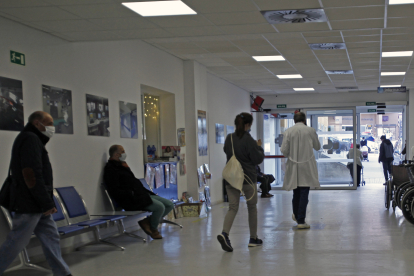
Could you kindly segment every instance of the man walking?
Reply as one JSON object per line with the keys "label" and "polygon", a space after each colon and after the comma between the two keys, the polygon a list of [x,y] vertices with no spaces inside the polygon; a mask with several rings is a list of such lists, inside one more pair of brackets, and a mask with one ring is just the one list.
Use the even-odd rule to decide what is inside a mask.
{"label": "man walking", "polygon": [[388,180],[391,175],[392,171],[392,165],[394,158],[394,149],[392,144],[390,140],[386,139],[386,135],[382,135],[380,139],[381,139],[382,142],[380,146],[380,153],[378,161],[378,163],[382,162],[383,164],[383,169],[385,180],[385,181],[389,181]]}
{"label": "man walking", "polygon": [[308,198],[310,187],[320,187],[316,162],[314,155],[313,150],[319,150],[321,146],[314,128],[306,126],[306,116],[303,112],[299,112],[294,115],[295,126],[291,127],[284,133],[283,142],[281,147],[281,151],[288,160],[287,161],[283,187],[287,191],[293,190],[293,198],[292,202],[293,212],[292,219],[298,223],[298,229],[308,229],[311,227],[305,222],[306,214],[306,210],[308,203]]}
{"label": "man walking", "polygon": [[12,149],[11,170],[13,182],[11,189],[10,200],[10,205],[6,207],[4,202],[0,202],[5,207],[11,211],[15,212],[12,223],[14,228],[9,232],[5,242],[0,246],[0,276],[5,271],[15,258],[29,242],[33,232],[40,241],[46,258],[55,276],[62,276],[71,275],[69,268],[61,256],[61,251],[59,242],[60,238],[56,225],[51,215],[57,212],[52,196],[53,192],[53,182],[52,169],[45,146],[54,133],[53,120],[50,114],[42,111],[37,111],[30,115],[29,122],[15,140]]}

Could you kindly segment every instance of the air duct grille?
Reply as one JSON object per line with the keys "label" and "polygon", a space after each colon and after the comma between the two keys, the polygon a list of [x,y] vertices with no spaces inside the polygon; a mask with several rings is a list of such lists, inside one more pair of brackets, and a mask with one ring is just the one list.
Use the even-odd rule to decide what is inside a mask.
{"label": "air duct grille", "polygon": [[335,50],[346,49],[346,47],[345,43],[319,43],[315,44],[309,44],[310,48],[313,50]]}
{"label": "air duct grille", "polygon": [[353,74],[353,70],[327,70],[326,73],[329,74]]}
{"label": "air duct grille", "polygon": [[296,23],[300,23],[323,22],[327,22],[327,18],[323,9],[309,9],[305,10],[288,10],[266,11],[260,11],[265,18],[270,24],[277,24]]}

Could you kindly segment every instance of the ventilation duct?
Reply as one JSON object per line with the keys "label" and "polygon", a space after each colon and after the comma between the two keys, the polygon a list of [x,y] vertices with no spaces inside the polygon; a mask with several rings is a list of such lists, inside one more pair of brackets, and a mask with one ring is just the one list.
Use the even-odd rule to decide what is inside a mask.
{"label": "ventilation duct", "polygon": [[310,48],[313,50],[335,50],[346,49],[346,47],[345,43],[318,43],[314,44],[309,44]]}
{"label": "ventilation duct", "polygon": [[326,70],[325,72],[328,74],[353,74],[353,70]]}
{"label": "ventilation duct", "polygon": [[277,24],[296,23],[300,23],[323,22],[327,22],[327,18],[323,9],[308,9],[304,10],[287,10],[265,11],[260,11],[265,18],[270,24]]}

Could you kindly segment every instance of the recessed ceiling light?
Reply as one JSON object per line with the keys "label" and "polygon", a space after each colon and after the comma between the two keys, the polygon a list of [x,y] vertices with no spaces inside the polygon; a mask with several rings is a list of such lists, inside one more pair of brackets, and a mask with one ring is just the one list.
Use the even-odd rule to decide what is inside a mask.
{"label": "recessed ceiling light", "polygon": [[314,91],[314,88],[292,88],[296,91]]}
{"label": "recessed ceiling light", "polygon": [[292,79],[301,78],[303,77],[299,74],[293,74],[291,75],[275,75],[280,79]]}
{"label": "recessed ceiling light", "polygon": [[127,2],[121,4],[144,17],[155,16],[165,16],[188,15],[193,15],[197,13],[181,1],[172,0],[174,1],[160,1],[138,2]]}
{"label": "recessed ceiling light", "polygon": [[283,56],[278,55],[276,56],[253,56],[253,58],[257,61],[261,62],[270,61],[284,61],[285,59],[284,60]]}
{"label": "recessed ceiling light", "polygon": [[404,75],[407,73],[405,72],[381,72],[381,76],[391,76]]}
{"label": "recessed ceiling light", "polygon": [[414,2],[413,0],[389,0],[389,5],[407,4],[413,4]]}
{"label": "recessed ceiling light", "polygon": [[401,87],[401,85],[381,85],[380,87],[382,88],[395,87]]}
{"label": "recessed ceiling light", "polygon": [[413,52],[414,51],[396,51],[394,52],[382,52],[382,57],[399,57],[412,56]]}

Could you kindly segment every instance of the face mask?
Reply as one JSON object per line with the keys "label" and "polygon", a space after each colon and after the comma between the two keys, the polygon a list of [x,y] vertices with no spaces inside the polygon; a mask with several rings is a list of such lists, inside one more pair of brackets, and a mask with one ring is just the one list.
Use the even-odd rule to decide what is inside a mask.
{"label": "face mask", "polygon": [[53,126],[44,126],[41,122],[40,124],[45,127],[45,129],[47,130],[40,132],[44,135],[49,138],[52,138],[55,132],[55,127]]}
{"label": "face mask", "polygon": [[125,161],[127,156],[126,153],[122,153],[119,159],[121,161]]}
{"label": "face mask", "polygon": [[251,131],[251,129],[250,129],[246,132],[250,133]]}

